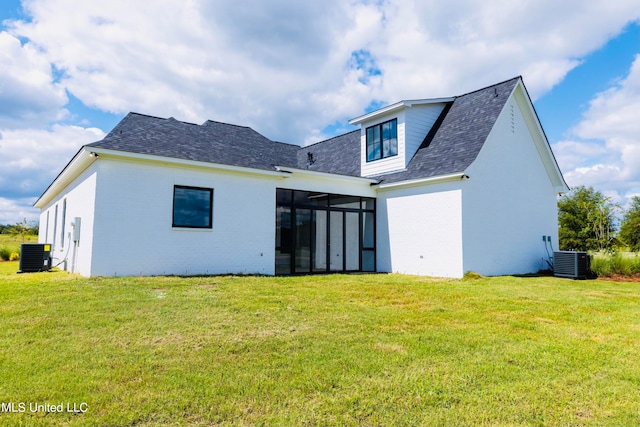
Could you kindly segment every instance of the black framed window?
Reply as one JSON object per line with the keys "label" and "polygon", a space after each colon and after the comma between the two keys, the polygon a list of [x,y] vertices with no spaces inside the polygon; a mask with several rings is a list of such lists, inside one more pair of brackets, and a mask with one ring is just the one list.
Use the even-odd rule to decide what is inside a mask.
{"label": "black framed window", "polygon": [[172,227],[198,228],[212,228],[213,188],[208,188],[192,187],[175,185],[173,197],[173,212]]}
{"label": "black framed window", "polygon": [[397,119],[394,119],[369,127],[366,130],[367,162],[378,160],[380,159],[394,156],[398,154],[397,121]]}

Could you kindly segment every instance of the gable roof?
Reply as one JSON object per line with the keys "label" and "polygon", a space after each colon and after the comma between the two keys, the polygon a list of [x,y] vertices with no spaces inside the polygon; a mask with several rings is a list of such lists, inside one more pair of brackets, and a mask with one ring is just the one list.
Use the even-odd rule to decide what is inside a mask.
{"label": "gable roof", "polygon": [[406,169],[402,171],[385,175],[380,177],[383,182],[388,183],[446,175],[464,172],[477,157],[506,102],[520,79],[518,77],[463,95],[455,97],[452,103],[447,105],[413,157],[409,162]]}

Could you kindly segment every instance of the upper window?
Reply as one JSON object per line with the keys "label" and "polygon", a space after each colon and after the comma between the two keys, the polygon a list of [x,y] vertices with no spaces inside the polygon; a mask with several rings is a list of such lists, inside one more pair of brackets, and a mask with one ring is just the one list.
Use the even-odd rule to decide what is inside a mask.
{"label": "upper window", "polygon": [[394,156],[398,154],[397,123],[397,119],[394,119],[366,128],[367,162]]}
{"label": "upper window", "polygon": [[190,187],[174,185],[173,210],[173,227],[204,228],[212,228],[212,215],[213,189],[209,188]]}

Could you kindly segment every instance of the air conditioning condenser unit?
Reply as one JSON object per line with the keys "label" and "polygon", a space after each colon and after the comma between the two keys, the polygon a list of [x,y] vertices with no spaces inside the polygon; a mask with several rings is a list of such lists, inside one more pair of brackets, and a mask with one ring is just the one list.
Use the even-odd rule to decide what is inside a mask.
{"label": "air conditioning condenser unit", "polygon": [[590,274],[590,255],[586,252],[562,251],[554,252],[553,264],[554,270],[554,276],[559,277],[578,279],[587,279]]}
{"label": "air conditioning condenser unit", "polygon": [[21,244],[21,250],[19,268],[18,273],[36,272],[47,271],[51,269],[51,244]]}

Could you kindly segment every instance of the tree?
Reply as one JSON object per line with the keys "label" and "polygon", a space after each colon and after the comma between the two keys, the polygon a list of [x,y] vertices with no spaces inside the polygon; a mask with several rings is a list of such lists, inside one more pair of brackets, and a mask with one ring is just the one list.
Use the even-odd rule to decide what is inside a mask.
{"label": "tree", "polygon": [[634,196],[631,201],[631,205],[624,215],[621,225],[619,234],[620,240],[629,247],[629,249],[636,252],[640,251],[640,196]]}
{"label": "tree", "polygon": [[31,233],[29,233],[31,229],[30,223],[28,222],[26,218],[22,220],[24,221],[20,221],[10,228],[9,233],[12,235],[20,235],[22,238],[22,242],[23,244],[25,240],[25,236]]}
{"label": "tree", "polygon": [[559,212],[558,216],[559,224],[559,244],[561,249],[582,251],[595,250],[607,250],[612,249],[615,242],[614,225],[615,212],[619,208],[611,202],[610,198],[606,197],[591,187],[580,186],[575,188],[572,192],[562,197],[558,203]]}

